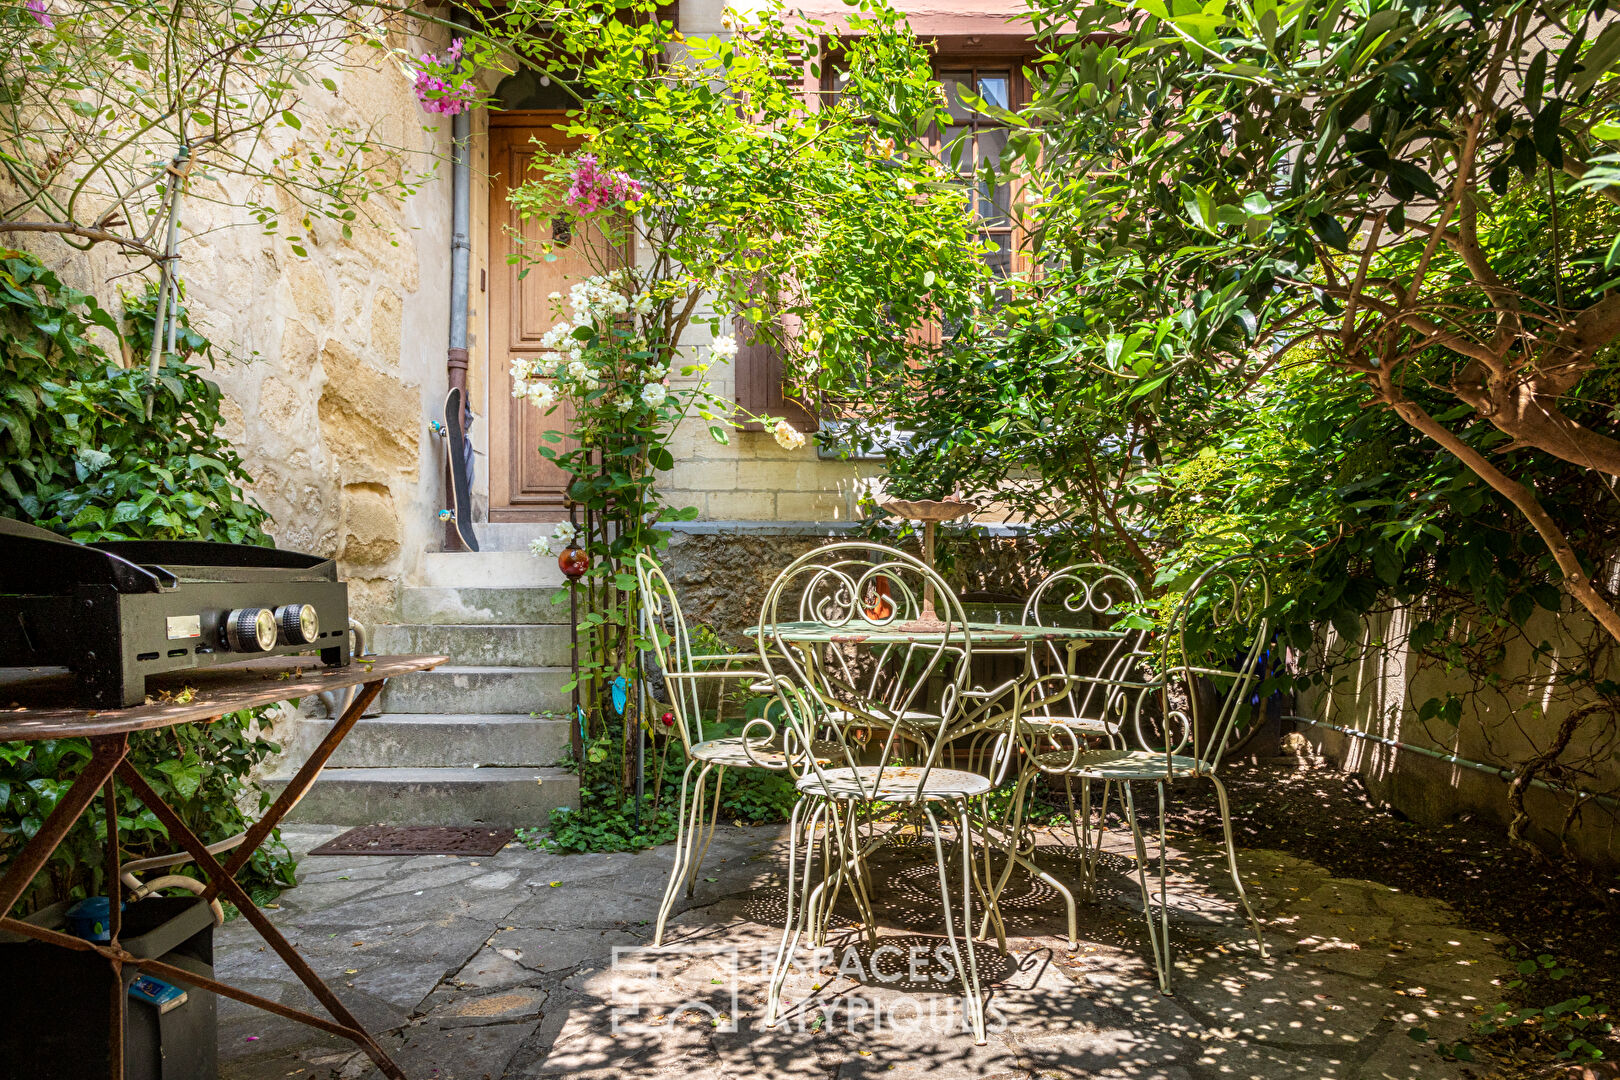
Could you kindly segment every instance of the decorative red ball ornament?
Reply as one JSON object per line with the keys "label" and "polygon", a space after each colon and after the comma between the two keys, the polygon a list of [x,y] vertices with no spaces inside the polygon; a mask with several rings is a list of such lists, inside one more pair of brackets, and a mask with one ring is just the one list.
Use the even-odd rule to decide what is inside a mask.
{"label": "decorative red ball ornament", "polygon": [[669,727],[674,725],[675,719],[673,712],[666,712],[661,715],[661,720],[664,726]]}
{"label": "decorative red ball ornament", "polygon": [[558,566],[562,573],[571,580],[577,580],[588,571],[590,564],[588,553],[583,549],[572,543],[558,555]]}

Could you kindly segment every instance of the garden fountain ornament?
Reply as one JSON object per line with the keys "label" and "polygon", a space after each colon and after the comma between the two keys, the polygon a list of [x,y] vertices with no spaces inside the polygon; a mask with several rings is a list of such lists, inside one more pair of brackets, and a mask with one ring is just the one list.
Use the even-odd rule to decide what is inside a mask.
{"label": "garden fountain ornament", "polygon": [[[934,550],[936,524],[964,517],[978,510],[977,505],[952,496],[939,500],[915,500],[887,499],[879,503],[880,508],[892,515],[903,519],[922,522],[924,526],[922,549],[923,560],[930,570],[936,570]],[[948,624],[939,619],[934,608],[933,586],[931,580],[925,582],[922,608],[918,618],[894,628],[901,631],[937,633],[947,628]]]}

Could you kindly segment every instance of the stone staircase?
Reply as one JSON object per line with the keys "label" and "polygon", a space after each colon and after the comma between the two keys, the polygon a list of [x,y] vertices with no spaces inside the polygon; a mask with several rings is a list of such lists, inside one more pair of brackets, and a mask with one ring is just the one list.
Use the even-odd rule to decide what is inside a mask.
{"label": "stone staircase", "polygon": [[[567,605],[551,602],[563,581],[552,560],[532,558],[526,551],[495,550],[476,553],[427,553],[419,585],[403,588],[397,621],[372,627],[371,652],[441,654],[451,658],[443,667],[390,680],[372,714],[360,719],[290,820],[345,825],[386,824],[535,826],[544,824],[552,807],[578,804],[578,777],[556,766],[569,748],[568,694],[570,640]],[[331,727],[331,718],[299,719],[282,774],[269,780],[273,789],[293,773]]]}

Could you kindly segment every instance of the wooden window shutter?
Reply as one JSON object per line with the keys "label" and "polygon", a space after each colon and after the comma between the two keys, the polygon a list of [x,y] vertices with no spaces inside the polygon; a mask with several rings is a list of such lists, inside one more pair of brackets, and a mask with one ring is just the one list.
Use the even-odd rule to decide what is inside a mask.
{"label": "wooden window shutter", "polygon": [[[739,316],[735,321],[734,332],[738,345],[738,352],[734,362],[735,400],[740,407],[751,413],[785,417],[792,426],[806,434],[819,429],[819,420],[814,410],[801,401],[785,395],[783,362],[778,348],[764,336],[757,333],[753,324]],[[757,422],[743,423],[744,430],[762,430],[764,426]]]}

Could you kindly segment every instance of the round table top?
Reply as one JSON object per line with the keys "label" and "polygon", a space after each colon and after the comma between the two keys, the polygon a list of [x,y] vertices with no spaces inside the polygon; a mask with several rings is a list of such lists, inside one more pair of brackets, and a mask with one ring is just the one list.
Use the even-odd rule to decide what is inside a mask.
{"label": "round table top", "polygon": [[[745,632],[752,637],[759,637],[762,631],[775,640],[800,643],[866,643],[870,644],[939,643],[950,637],[961,637],[961,623],[936,631],[911,629],[896,625],[871,624],[858,619],[847,623],[833,624],[810,621],[787,622],[751,627]],[[965,626],[969,638],[974,644],[996,645],[1019,644],[1041,641],[1083,643],[1098,640],[1117,640],[1125,636],[1123,632],[1074,627],[1005,624],[968,622]]]}

